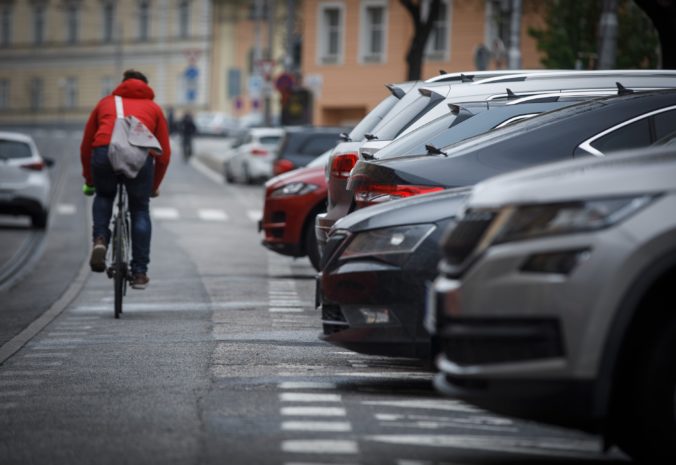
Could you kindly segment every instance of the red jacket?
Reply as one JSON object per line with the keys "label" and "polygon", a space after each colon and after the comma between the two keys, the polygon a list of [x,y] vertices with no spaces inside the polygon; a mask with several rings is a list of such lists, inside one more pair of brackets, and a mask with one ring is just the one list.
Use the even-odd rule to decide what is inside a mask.
{"label": "red jacket", "polygon": [[163,150],[163,155],[155,157],[155,168],[153,184],[153,191],[158,189],[166,172],[170,159],[170,148],[168,128],[167,123],[161,108],[154,101],[154,91],[144,82],[137,79],[129,79],[124,81],[114,90],[112,94],[101,99],[90,115],[85,128],[81,145],[81,160],[84,178],[88,185],[94,185],[91,170],[91,159],[93,148],[109,145],[116,117],[114,95],[122,96],[125,116],[132,115],[136,117],[156,136]]}

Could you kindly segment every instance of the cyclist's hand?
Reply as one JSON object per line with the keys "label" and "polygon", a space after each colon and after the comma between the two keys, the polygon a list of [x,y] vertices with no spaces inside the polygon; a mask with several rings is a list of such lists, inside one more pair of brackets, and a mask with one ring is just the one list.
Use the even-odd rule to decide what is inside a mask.
{"label": "cyclist's hand", "polygon": [[151,198],[154,198],[158,197],[160,193],[159,194],[159,189],[157,190],[153,190],[150,195]]}
{"label": "cyclist's hand", "polygon": [[84,185],[83,183],[82,190],[83,194],[87,196],[92,196],[94,195],[96,191],[95,186],[92,186],[85,183]]}

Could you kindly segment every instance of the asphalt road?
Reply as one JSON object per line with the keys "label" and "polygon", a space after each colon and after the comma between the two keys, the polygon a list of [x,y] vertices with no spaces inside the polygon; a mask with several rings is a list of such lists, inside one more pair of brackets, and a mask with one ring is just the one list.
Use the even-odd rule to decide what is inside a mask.
{"label": "asphalt road", "polygon": [[[113,319],[111,281],[101,274],[81,273],[89,248],[87,211],[92,201],[81,196],[77,152],[64,152],[62,164],[67,181],[55,197],[56,204],[69,205],[53,215],[37,256],[20,271],[9,289],[0,289],[1,352],[46,309],[54,317],[0,365],[0,464],[344,464],[428,465],[433,464],[564,464],[625,463],[624,457],[616,451],[604,455],[597,437],[493,415],[453,399],[440,396],[431,387],[432,374],[418,361],[364,356],[339,349],[318,340],[321,325],[314,307],[314,272],[307,259],[295,260],[269,252],[261,246],[256,224],[262,210],[262,187],[226,185],[201,163],[184,164],[176,155],[159,198],[152,201],[153,231],[149,287],[144,291],[129,291],[121,319]],[[31,233],[28,229],[0,224],[0,240],[22,240]],[[219,154],[219,141],[197,140],[197,153]],[[79,145],[76,133],[64,136],[65,148]],[[55,134],[44,134],[49,146],[56,147]],[[217,166],[213,156],[207,165]]]}

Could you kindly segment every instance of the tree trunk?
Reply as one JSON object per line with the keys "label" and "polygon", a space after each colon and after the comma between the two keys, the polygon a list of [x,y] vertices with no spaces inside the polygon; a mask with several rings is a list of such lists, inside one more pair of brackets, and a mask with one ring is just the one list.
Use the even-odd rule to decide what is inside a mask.
{"label": "tree trunk", "polygon": [[399,0],[408,12],[411,18],[414,28],[414,33],[406,57],[406,61],[408,66],[407,75],[407,80],[417,80],[421,79],[426,43],[435,20],[439,13],[441,0],[431,0],[429,4],[429,8],[427,17],[423,19],[421,9],[422,1],[406,0]]}
{"label": "tree trunk", "polygon": [[676,69],[676,0],[635,0],[635,3],[643,10],[652,21],[657,31],[659,37],[662,59],[662,68],[667,69]]}

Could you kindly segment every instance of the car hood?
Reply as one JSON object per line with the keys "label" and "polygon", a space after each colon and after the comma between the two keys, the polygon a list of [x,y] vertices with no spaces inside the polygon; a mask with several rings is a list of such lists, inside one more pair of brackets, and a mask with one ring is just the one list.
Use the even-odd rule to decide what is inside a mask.
{"label": "car hood", "polygon": [[658,193],[676,190],[676,147],[653,147],[645,149],[617,152],[601,158],[589,158],[555,163],[522,170],[492,178],[476,185],[469,202],[472,208],[494,207],[508,204],[545,203],[587,198]]}
{"label": "car hood", "polygon": [[335,222],[334,229],[342,229],[354,232],[409,224],[432,223],[455,216],[463,206],[470,192],[470,189],[450,189],[444,191],[416,196],[404,199],[392,201],[358,210]]}
{"label": "car hood", "polygon": [[324,185],[326,184],[326,180],[324,176],[325,169],[322,165],[317,167],[311,167],[301,168],[281,174],[270,179],[265,184],[266,189],[273,190],[288,184],[296,182],[303,182]]}

